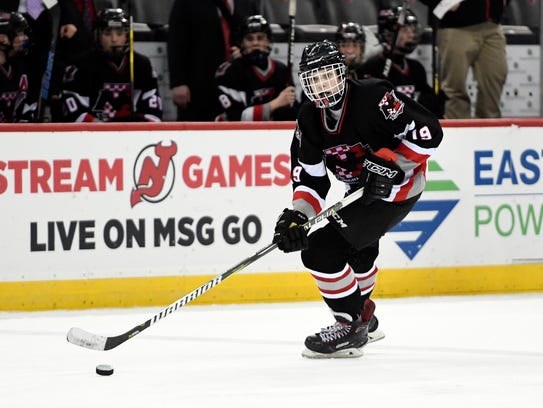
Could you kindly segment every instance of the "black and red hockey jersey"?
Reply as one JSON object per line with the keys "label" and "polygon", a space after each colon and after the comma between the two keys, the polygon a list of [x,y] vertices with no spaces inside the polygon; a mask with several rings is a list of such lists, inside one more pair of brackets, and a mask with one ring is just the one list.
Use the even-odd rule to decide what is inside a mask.
{"label": "black and red hockey jersey", "polygon": [[94,51],[65,68],[62,89],[62,100],[64,120],[72,122],[95,121],[160,121],[162,117],[162,101],[159,93],[157,77],[149,59],[145,56],[134,52],[134,86],[132,99],[134,116],[132,114],[130,97],[131,93],[130,70],[129,58],[126,54],[118,63],[114,62],[103,53],[98,51]]}
{"label": "black and red hockey jersey", "polygon": [[37,105],[39,90],[30,80],[25,58],[22,56],[8,59],[6,63],[0,66],[0,123],[9,123],[32,122],[36,121]]}
{"label": "black and red hockey jersey", "polygon": [[293,81],[286,66],[281,62],[268,57],[267,69],[262,69],[250,63],[244,58],[239,58],[223,63],[217,70],[215,76],[219,100],[228,121],[258,121],[281,120],[295,120],[299,106],[296,102],[295,106],[279,108],[271,114],[268,103],[279,95],[282,90]]}
{"label": "black and red hockey jersey", "polygon": [[398,157],[397,163],[406,174],[402,183],[394,186],[391,195],[384,201],[404,201],[421,193],[425,186],[425,176],[428,159],[440,143],[443,135],[438,119],[414,100],[394,90],[393,86],[388,81],[371,78],[357,81],[347,80],[344,98],[336,110],[318,108],[312,103],[304,103],[301,107],[291,148],[291,155],[293,195],[293,208],[301,211],[310,216],[315,215],[325,208],[325,199],[331,185],[328,175],[327,169],[340,181],[345,183],[347,192],[358,187],[359,177],[366,152],[376,152],[383,147],[393,151]]}
{"label": "black and red hockey jersey", "polygon": [[[387,80],[394,84],[396,90],[408,96],[421,104],[439,117],[442,117],[443,109],[433,90],[427,82],[427,77],[425,68],[420,62],[414,59],[396,55],[393,59]],[[386,61],[385,56],[381,54],[374,57],[365,62],[358,70],[358,78],[366,78],[370,77],[379,78],[384,78],[383,72]]]}

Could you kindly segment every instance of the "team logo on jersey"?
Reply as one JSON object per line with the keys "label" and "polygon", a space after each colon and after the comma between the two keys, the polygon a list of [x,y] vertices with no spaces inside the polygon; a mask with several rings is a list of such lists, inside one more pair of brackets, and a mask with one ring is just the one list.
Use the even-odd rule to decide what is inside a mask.
{"label": "team logo on jersey", "polygon": [[157,203],[163,201],[169,194],[173,188],[175,177],[175,167],[172,159],[177,152],[177,147],[176,143],[172,141],[168,146],[162,142],[144,147],[137,156],[133,169],[134,187],[131,193],[130,201],[132,207],[143,200],[152,203]]}
{"label": "team logo on jersey", "polygon": [[101,120],[108,121],[115,118],[119,118],[128,117],[130,114],[130,84],[120,83],[105,83],[99,93],[96,102],[92,108],[93,114]]}
{"label": "team logo on jersey", "polygon": [[416,89],[415,85],[397,85],[395,89],[400,92],[413,99],[417,96]]}
{"label": "team logo on jersey", "polygon": [[394,120],[403,113],[404,103],[398,99],[393,90],[385,93],[383,99],[379,103],[379,107],[386,119]]}
{"label": "team logo on jersey", "polygon": [[77,66],[73,65],[70,65],[66,67],[64,71],[63,81],[64,83],[73,82],[76,74],[78,71],[78,70]]}
{"label": "team logo on jersey", "polygon": [[28,92],[29,86],[28,79],[26,74],[25,74],[21,76],[19,83],[19,91],[22,92]]}
{"label": "team logo on jersey", "polygon": [[257,103],[261,103],[261,102],[266,100],[273,99],[275,92],[273,88],[263,88],[252,91],[254,92],[250,99],[250,103],[253,105]]}
{"label": "team logo on jersey", "polygon": [[349,183],[356,182],[363,166],[359,159],[364,156],[364,148],[361,143],[357,143],[351,146],[344,144],[335,146],[323,150],[327,162],[335,166],[335,174],[337,179]]}

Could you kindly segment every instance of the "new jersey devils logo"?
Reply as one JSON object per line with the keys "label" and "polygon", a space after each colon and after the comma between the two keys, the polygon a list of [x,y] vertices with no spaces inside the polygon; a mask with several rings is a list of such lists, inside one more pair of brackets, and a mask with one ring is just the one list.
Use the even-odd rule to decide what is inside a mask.
{"label": "new jersey devils logo", "polygon": [[135,162],[133,172],[134,184],[135,186],[131,193],[130,203],[132,207],[143,200],[153,203],[157,203],[165,199],[169,194],[173,188],[175,177],[175,168],[172,158],[177,152],[177,147],[176,143],[172,141],[170,145],[166,145],[161,142],[153,145],[149,145],[142,149],[138,155]]}

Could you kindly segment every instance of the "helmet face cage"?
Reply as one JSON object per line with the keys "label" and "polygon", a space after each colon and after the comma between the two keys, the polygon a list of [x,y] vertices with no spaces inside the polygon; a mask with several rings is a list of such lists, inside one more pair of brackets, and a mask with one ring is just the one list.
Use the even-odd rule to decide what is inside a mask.
{"label": "helmet face cage", "polygon": [[309,71],[300,72],[299,77],[304,92],[308,98],[315,103],[318,108],[328,108],[334,106],[341,100],[345,90],[345,76],[346,68],[344,63],[339,62],[308,70]]}

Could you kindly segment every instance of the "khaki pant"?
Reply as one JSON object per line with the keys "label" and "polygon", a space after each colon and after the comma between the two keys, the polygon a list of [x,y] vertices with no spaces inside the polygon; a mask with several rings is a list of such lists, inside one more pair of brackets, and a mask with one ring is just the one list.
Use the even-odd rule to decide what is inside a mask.
{"label": "khaki pant", "polygon": [[444,117],[448,119],[471,118],[470,101],[466,85],[468,70],[472,66],[474,79],[477,83],[477,96],[475,110],[475,118],[496,118],[501,117],[500,106],[501,93],[507,76],[506,48],[506,42],[500,25],[490,22],[460,28],[447,28],[439,29],[437,35],[437,43],[439,48],[441,69],[441,86],[448,99],[445,104],[445,112]]}

